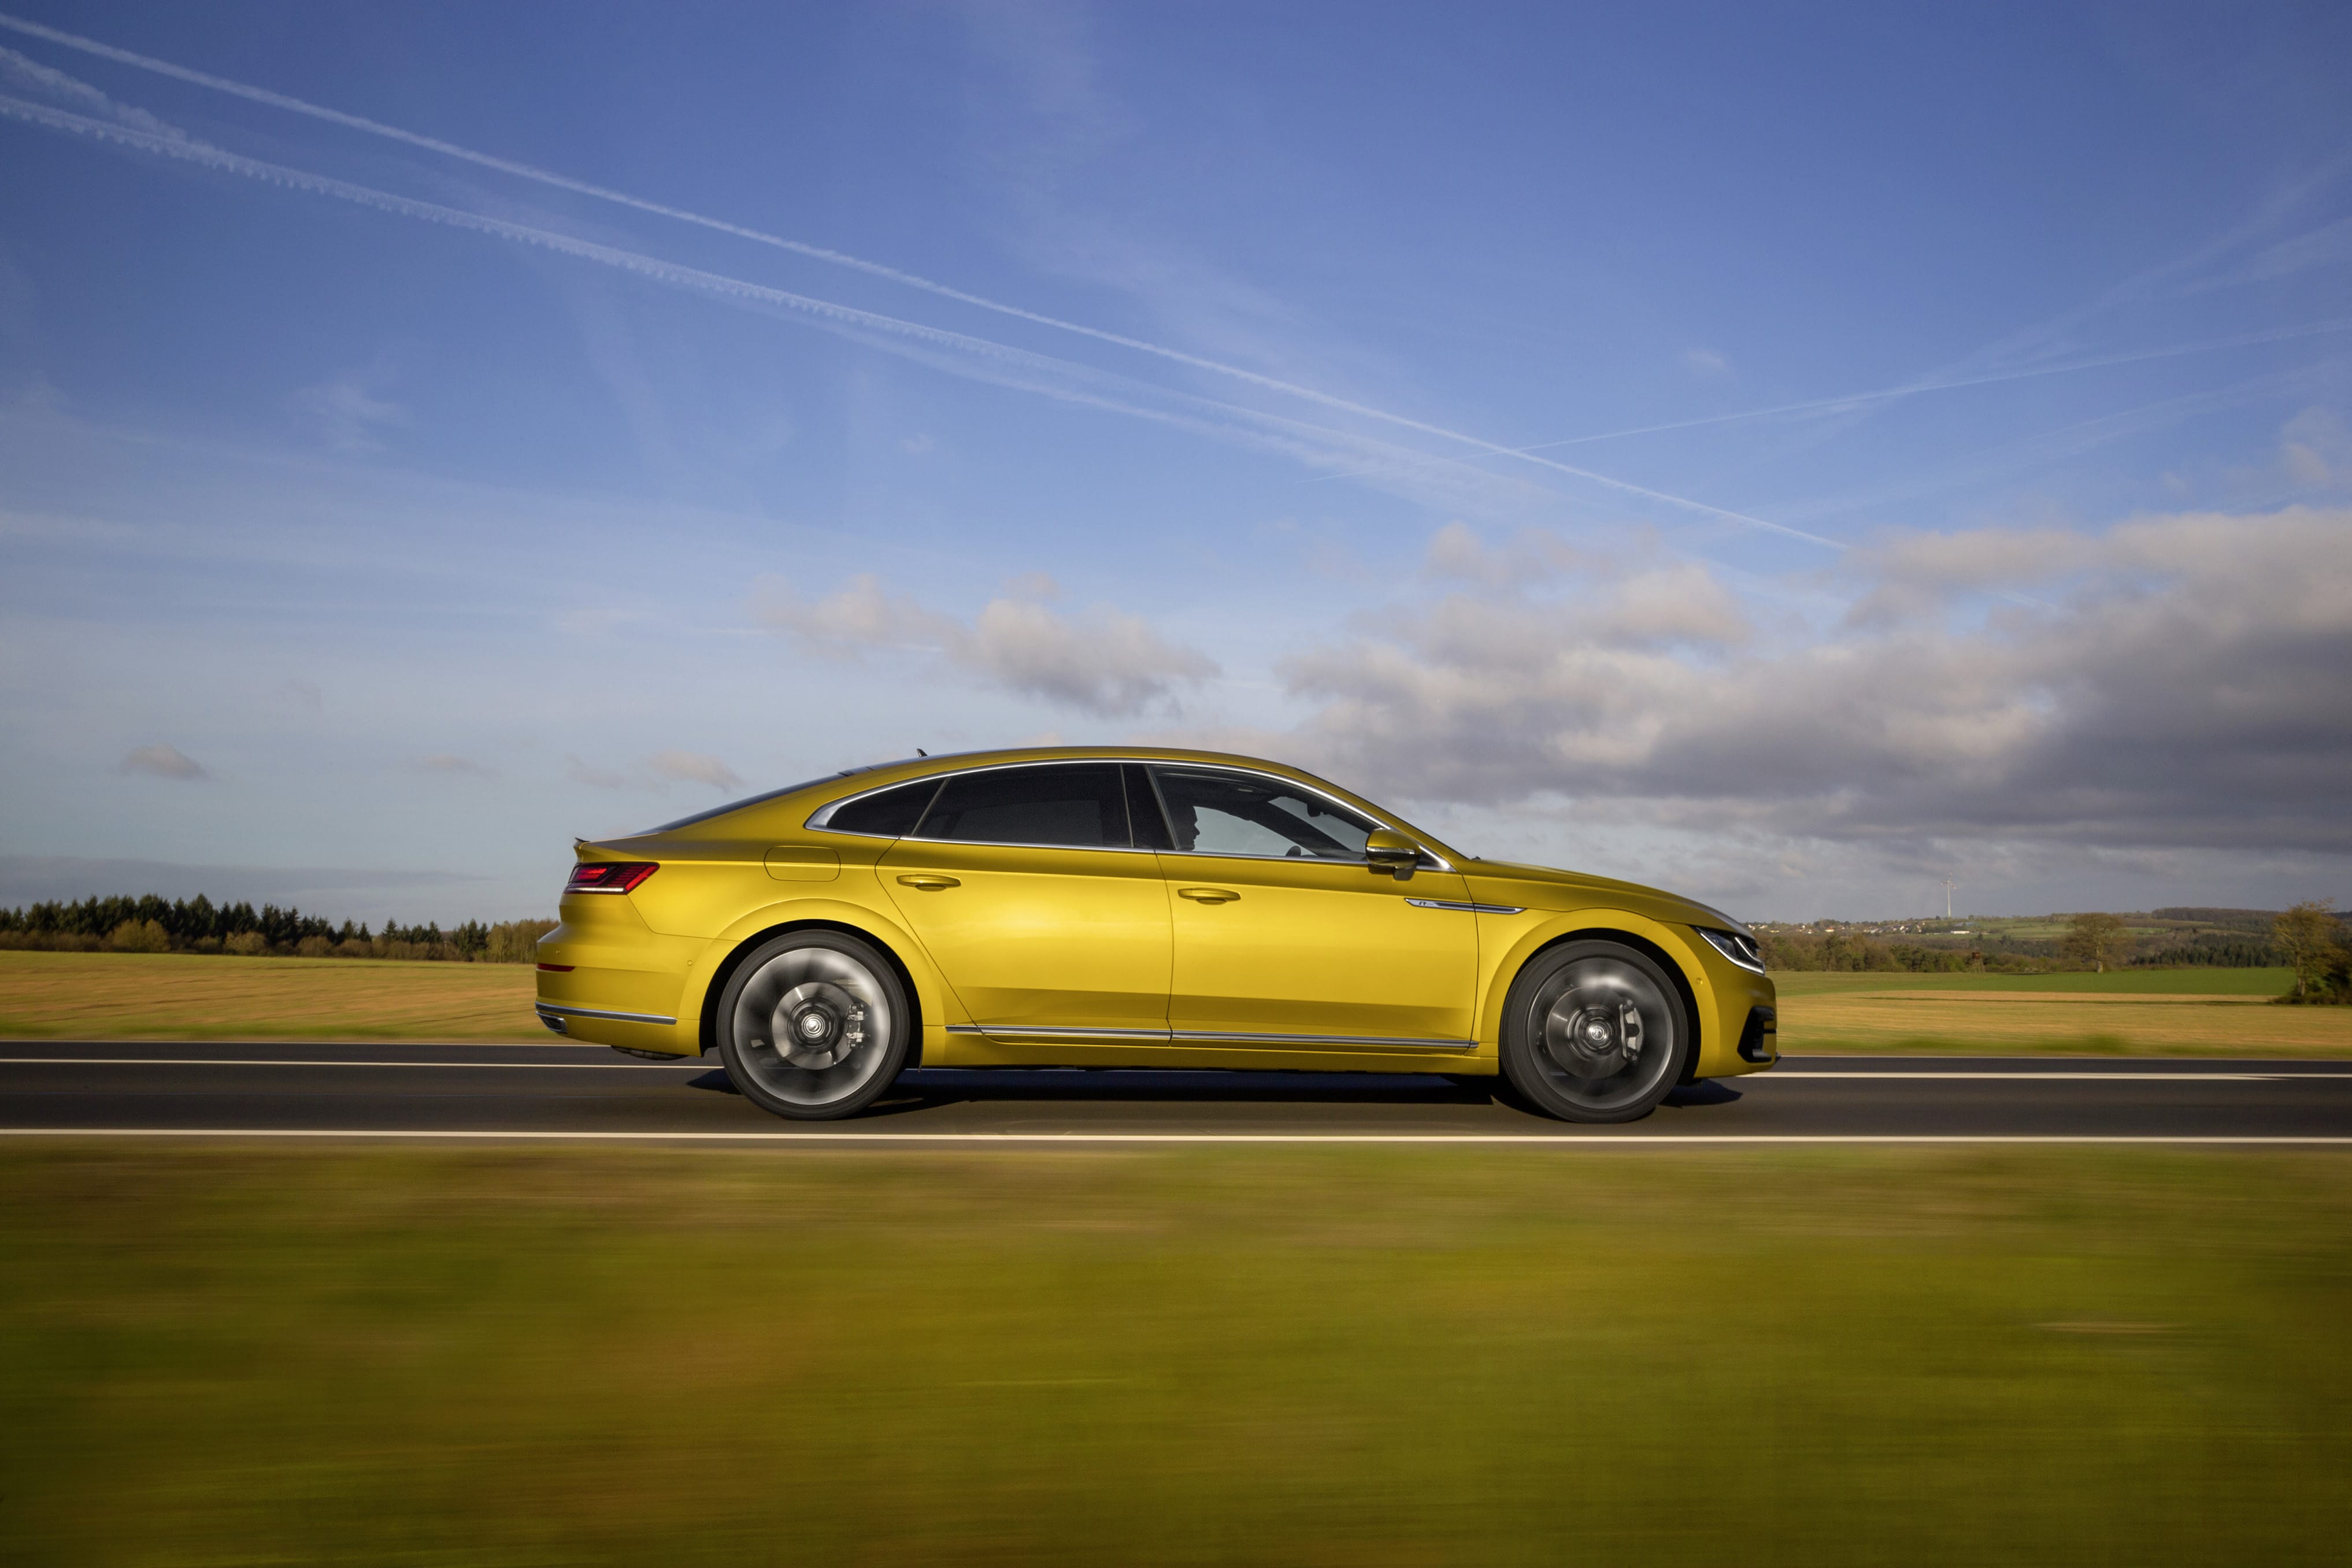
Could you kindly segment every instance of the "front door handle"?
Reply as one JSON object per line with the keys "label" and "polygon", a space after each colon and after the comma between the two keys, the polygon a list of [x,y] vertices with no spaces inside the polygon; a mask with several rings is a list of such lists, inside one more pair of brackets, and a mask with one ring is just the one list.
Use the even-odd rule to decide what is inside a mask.
{"label": "front door handle", "polygon": [[1207,887],[1188,887],[1176,889],[1178,896],[1205,904],[1214,904],[1236,901],[1240,895],[1234,891]]}
{"label": "front door handle", "polygon": [[938,891],[961,885],[960,879],[943,874],[924,873],[900,875],[896,879],[899,883],[923,891]]}

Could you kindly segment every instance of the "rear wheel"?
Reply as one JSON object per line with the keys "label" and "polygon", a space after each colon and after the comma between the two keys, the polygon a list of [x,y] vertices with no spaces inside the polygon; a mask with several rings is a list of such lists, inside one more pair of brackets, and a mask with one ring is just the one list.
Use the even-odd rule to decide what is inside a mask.
{"label": "rear wheel", "polygon": [[1666,972],[1649,956],[1618,943],[1595,940],[1565,944],[1542,953],[1519,974],[1507,998],[1501,1044],[1502,1068],[1511,1085],[1536,1108],[1566,1121],[1624,1123],[1647,1115],[1681,1078],[1696,1043],[1685,1007]]}
{"label": "rear wheel", "polygon": [[891,964],[868,944],[837,931],[812,930],[787,934],[764,944],[739,965],[721,994],[716,1018],[718,1043],[730,1080],[746,1098],[778,1116],[803,1120],[837,1119],[861,1112],[888,1087],[906,1062],[912,1027],[912,1010]]}

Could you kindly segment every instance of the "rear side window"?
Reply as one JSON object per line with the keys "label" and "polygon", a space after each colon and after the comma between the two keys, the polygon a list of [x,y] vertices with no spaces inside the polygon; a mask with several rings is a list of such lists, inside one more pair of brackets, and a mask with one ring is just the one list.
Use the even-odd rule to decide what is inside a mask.
{"label": "rear side window", "polygon": [[884,789],[837,807],[822,826],[826,831],[897,838],[910,833],[940,788],[940,781],[933,778]]}
{"label": "rear side window", "polygon": [[1366,841],[1378,824],[1310,792],[1272,778],[1208,769],[1155,767],[1150,769],[1166,805],[1177,851],[1209,854],[1355,861],[1363,859]]}
{"label": "rear side window", "polygon": [[947,779],[913,838],[960,841],[1066,847],[1132,847],[1120,767],[1115,763],[1079,763],[996,768]]}

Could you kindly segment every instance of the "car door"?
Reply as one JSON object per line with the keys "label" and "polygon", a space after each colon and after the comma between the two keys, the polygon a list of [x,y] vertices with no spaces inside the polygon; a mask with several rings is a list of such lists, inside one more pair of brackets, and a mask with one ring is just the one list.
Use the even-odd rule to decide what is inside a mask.
{"label": "car door", "polygon": [[1120,766],[1114,762],[1071,762],[988,768],[948,776],[913,830],[885,853],[878,867],[884,885],[974,1021],[993,1034],[1165,1039],[1171,948],[1168,893],[1154,854],[1133,844]]}
{"label": "car door", "polygon": [[1148,769],[1172,846],[1160,854],[1171,895],[1173,943],[1170,1023],[1173,1038],[1339,1050],[1460,1046],[1471,1040],[1476,950],[1475,919],[1460,873],[1431,866],[1403,880],[1373,868],[1363,853],[1367,835],[1383,825],[1318,792],[1272,775],[1204,766],[1154,764]]}

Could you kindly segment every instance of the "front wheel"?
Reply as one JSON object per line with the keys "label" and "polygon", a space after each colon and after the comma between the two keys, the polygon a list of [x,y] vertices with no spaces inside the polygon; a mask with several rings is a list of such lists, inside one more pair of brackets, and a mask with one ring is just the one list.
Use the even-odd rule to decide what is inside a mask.
{"label": "front wheel", "polygon": [[1536,1108],[1564,1120],[1592,1123],[1626,1123],[1647,1115],[1681,1079],[1696,1043],[1682,998],[1664,970],[1649,956],[1617,943],[1594,940],[1565,944],[1539,955],[1517,976],[1507,998],[1501,1040],[1501,1066],[1510,1083]]}
{"label": "front wheel", "polygon": [[811,930],[787,934],[764,944],[739,965],[721,994],[716,1018],[718,1044],[730,1078],[746,1098],[776,1115],[797,1120],[825,1120],[851,1116],[869,1105],[895,1080],[907,1060],[913,1012],[891,964],[869,945],[838,931]]}

